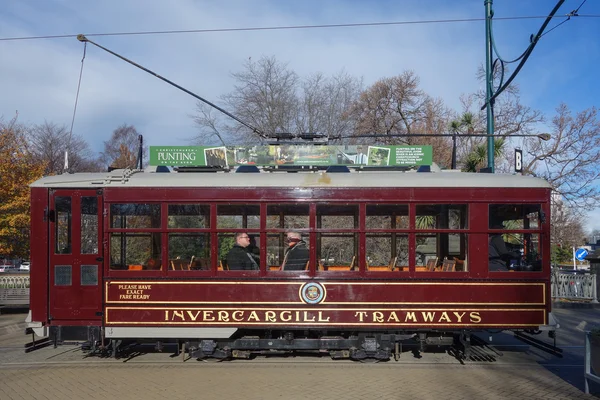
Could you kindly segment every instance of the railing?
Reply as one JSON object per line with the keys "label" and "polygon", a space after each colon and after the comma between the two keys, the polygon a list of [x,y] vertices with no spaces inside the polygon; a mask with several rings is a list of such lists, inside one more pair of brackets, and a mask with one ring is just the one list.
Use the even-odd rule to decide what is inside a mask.
{"label": "railing", "polygon": [[23,306],[29,305],[30,280],[29,273],[0,273],[0,306],[14,305]]}
{"label": "railing", "polygon": [[551,284],[552,298],[578,299],[585,300],[590,300],[596,303],[598,299],[596,279],[598,275],[592,274],[580,274],[553,272],[551,278]]}

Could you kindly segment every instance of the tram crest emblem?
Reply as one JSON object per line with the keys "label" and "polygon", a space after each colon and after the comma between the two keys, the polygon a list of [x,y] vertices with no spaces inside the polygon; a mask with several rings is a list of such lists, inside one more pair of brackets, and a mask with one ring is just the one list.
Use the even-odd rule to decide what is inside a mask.
{"label": "tram crest emblem", "polygon": [[304,303],[311,304],[316,304],[321,303],[325,299],[326,295],[326,290],[324,286],[317,282],[311,282],[305,284],[301,286],[300,291],[300,298]]}

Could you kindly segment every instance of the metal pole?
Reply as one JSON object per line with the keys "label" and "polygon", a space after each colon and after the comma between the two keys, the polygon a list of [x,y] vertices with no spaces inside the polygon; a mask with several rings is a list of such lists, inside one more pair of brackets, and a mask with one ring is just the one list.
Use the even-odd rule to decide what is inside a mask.
{"label": "metal pole", "polygon": [[454,131],[452,136],[453,144],[452,153],[451,168],[452,170],[456,169],[456,131]]}
{"label": "metal pole", "polygon": [[484,0],[486,12],[486,20],[485,24],[486,34],[486,100],[487,106],[486,110],[487,122],[487,134],[489,135],[487,141],[487,150],[488,168],[490,168],[492,173],[494,172],[494,138],[490,135],[494,135],[494,125],[493,104],[490,100],[493,95],[493,82],[492,59],[491,26],[491,19],[493,15],[492,8],[493,0]]}

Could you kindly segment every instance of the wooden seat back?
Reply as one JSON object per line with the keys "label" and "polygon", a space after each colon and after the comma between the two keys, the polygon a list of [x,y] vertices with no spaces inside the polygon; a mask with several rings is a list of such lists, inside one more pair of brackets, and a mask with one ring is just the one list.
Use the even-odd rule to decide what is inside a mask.
{"label": "wooden seat back", "polygon": [[397,259],[399,257],[395,256],[397,257],[392,257],[388,266],[388,269],[391,271],[395,271],[396,267]]}
{"label": "wooden seat back", "polygon": [[426,270],[429,271],[435,271],[435,269],[437,265],[438,258],[436,257],[428,260],[426,264]]}
{"label": "wooden seat back", "polygon": [[456,260],[452,260],[444,259],[443,263],[442,264],[442,271],[445,272],[451,272],[455,271]]}

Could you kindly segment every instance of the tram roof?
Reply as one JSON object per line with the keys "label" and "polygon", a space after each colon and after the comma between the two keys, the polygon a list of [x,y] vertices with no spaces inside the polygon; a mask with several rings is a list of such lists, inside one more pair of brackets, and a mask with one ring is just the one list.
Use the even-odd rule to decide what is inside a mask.
{"label": "tram roof", "polygon": [[507,188],[551,188],[550,184],[543,179],[527,176],[505,174],[469,173],[452,170],[443,170],[435,172],[397,171],[386,171],[352,170],[348,173],[328,173],[324,171],[311,171],[293,173],[277,172],[243,173],[227,172],[205,173],[151,172],[147,169],[146,171],[134,170],[116,170],[106,173],[75,173],[44,177],[32,183],[30,187],[65,188],[132,187],[330,187],[334,188],[361,187],[430,187],[451,188],[455,187],[466,188],[488,187]]}

